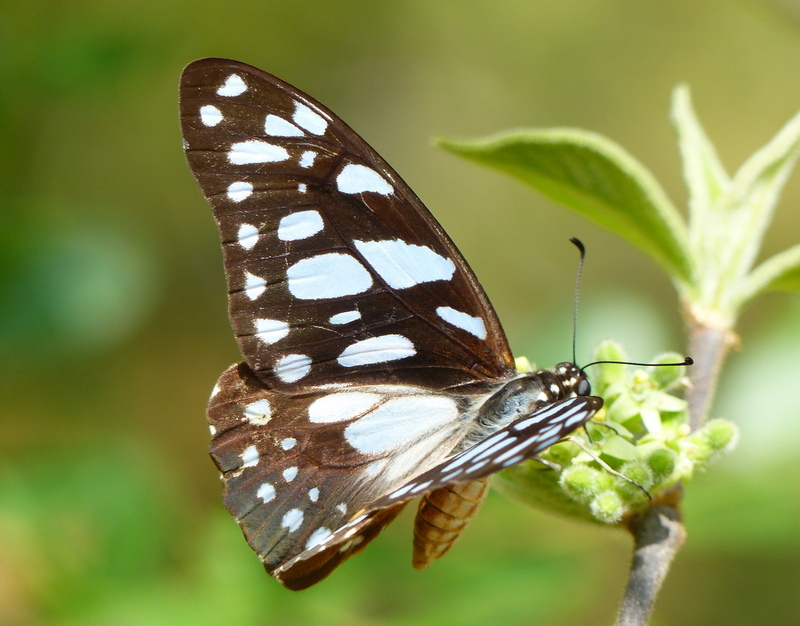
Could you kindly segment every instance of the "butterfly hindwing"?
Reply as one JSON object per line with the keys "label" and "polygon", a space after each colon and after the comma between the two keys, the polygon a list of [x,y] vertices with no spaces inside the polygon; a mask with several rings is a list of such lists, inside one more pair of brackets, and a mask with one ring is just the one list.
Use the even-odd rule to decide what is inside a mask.
{"label": "butterfly hindwing", "polygon": [[211,455],[223,475],[225,505],[238,522],[250,545],[261,557],[270,572],[319,543],[365,510],[374,511],[373,502],[446,456],[463,438],[469,424],[462,416],[469,411],[471,397],[431,391],[420,387],[381,385],[353,385],[289,395],[268,390],[244,363],[229,368],[221,377],[209,404],[208,416],[212,434]]}

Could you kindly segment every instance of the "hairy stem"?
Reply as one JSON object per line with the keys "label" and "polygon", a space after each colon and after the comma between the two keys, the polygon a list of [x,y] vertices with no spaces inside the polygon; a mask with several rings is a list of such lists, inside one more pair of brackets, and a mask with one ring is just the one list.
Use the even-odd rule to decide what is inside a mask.
{"label": "hairy stem", "polygon": [[737,342],[736,336],[730,329],[705,323],[688,308],[684,310],[689,332],[688,353],[694,360],[694,365],[689,368],[688,372],[691,385],[686,396],[689,413],[689,424],[692,431],[698,429],[706,421],[724,359],[728,352]]}
{"label": "hairy stem", "polygon": [[659,591],[673,561],[686,536],[677,502],[680,498],[679,488],[674,495],[676,503],[653,504],[644,513],[634,516],[630,521],[628,526],[635,539],[635,544],[630,574],[617,622],[618,626],[640,626],[647,624]]}

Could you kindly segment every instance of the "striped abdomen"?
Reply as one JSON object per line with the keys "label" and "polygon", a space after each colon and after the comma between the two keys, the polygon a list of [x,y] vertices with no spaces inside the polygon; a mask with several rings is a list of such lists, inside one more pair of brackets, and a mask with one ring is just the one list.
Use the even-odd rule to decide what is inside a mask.
{"label": "striped abdomen", "polygon": [[476,481],[453,485],[435,490],[425,495],[420,503],[415,522],[413,559],[412,564],[415,569],[423,569],[446,553],[475,515],[488,491],[490,477]]}

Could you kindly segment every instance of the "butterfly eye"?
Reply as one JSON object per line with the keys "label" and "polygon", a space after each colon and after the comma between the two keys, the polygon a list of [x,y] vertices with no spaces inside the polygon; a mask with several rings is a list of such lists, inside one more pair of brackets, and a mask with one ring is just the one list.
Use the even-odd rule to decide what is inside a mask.
{"label": "butterfly eye", "polygon": [[[223,476],[225,504],[271,575],[293,590],[313,585],[376,537],[409,500],[428,493],[432,506],[466,527],[464,500],[475,510],[487,489],[474,485],[497,471],[535,455],[590,419],[602,403],[598,398],[563,398],[575,371],[555,370],[519,398],[519,414],[492,410],[488,399],[517,391],[519,376],[500,322],[473,272],[432,215],[388,164],[335,114],[295,87],[250,65],[223,59],[204,59],[188,65],[181,78],[181,120],[186,156],[194,176],[212,206],[222,241],[230,317],[244,362],[228,369],[217,383],[208,406],[212,457]],[[415,548],[415,567],[441,556],[450,545],[433,537]],[[588,381],[579,382],[579,395],[589,394]],[[433,508],[426,506],[423,518],[429,520]]]}
{"label": "butterfly eye", "polygon": [[575,393],[579,396],[589,396],[591,393],[591,385],[587,378],[581,378],[578,382],[575,388]]}

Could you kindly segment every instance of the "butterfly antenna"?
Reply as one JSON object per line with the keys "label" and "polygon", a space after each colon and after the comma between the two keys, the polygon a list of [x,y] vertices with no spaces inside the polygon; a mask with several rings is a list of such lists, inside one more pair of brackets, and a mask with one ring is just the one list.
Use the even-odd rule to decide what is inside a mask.
{"label": "butterfly antenna", "polygon": [[632,362],[627,361],[605,360],[595,361],[581,367],[580,369],[584,370],[590,366],[601,364],[613,364],[637,366],[649,367],[666,366],[686,366],[693,365],[694,361],[691,357],[687,356],[682,362],[656,363]]}
{"label": "butterfly antenna", "polygon": [[576,364],[576,350],[577,332],[578,310],[580,287],[586,252],[585,247],[581,241],[575,237],[571,237],[569,241],[578,248],[580,254],[579,263],[576,280],[574,296],[573,313],[572,353],[573,357],[572,362]]}

